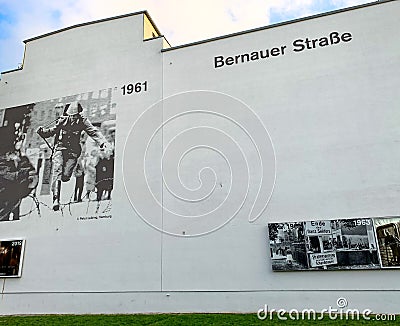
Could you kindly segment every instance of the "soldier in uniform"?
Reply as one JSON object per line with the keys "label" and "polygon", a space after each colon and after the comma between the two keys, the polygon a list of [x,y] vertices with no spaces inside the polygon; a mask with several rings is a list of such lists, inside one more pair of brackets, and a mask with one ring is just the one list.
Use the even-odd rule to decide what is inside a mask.
{"label": "soldier in uniform", "polygon": [[107,153],[109,146],[105,138],[97,128],[95,128],[89,120],[81,115],[83,109],[79,102],[73,102],[66,105],[63,115],[57,120],[55,126],[47,129],[40,126],[37,132],[40,136],[44,138],[55,136],[55,143],[53,159],[53,173],[51,186],[53,195],[53,210],[57,211],[60,207],[60,203],[61,183],[69,181],[71,177],[82,151],[80,141],[83,130],[97,143],[99,147]]}

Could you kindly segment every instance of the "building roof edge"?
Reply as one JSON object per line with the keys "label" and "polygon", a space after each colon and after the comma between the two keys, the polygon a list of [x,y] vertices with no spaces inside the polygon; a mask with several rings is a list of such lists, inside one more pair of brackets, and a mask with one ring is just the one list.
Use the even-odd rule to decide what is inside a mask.
{"label": "building roof edge", "polygon": [[37,36],[27,39],[23,41],[25,44],[32,41],[49,36],[51,35],[60,33],[68,30],[85,26],[104,22],[119,19],[128,17],[142,14],[147,16],[147,17],[153,25],[157,32],[160,34],[160,33],[150,16],[146,10],[142,10],[137,12],[126,14],[101,19],[87,22],[73,25],[63,28],[50,32]]}
{"label": "building roof edge", "polygon": [[399,0],[377,0],[372,2],[364,4],[343,8],[330,11],[309,16],[295,19],[274,24],[255,28],[243,31],[233,33],[202,40],[180,45],[168,48],[162,49],[162,52],[166,52],[174,50],[188,47],[210,42],[251,33],[269,29],[287,25],[313,19],[322,17],[336,14],[348,11],[355,10],[376,5],[382,4],[382,3],[398,1]]}

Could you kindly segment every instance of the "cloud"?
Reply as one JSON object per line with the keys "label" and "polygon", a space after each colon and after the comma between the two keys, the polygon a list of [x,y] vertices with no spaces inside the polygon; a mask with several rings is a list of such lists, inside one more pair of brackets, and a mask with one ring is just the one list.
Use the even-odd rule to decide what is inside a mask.
{"label": "cloud", "polygon": [[[15,69],[22,61],[24,49],[22,41],[27,38],[45,33],[51,30],[57,29],[60,25],[55,18],[54,13],[57,9],[56,2],[41,0],[38,7],[33,0],[23,1],[8,1],[0,0],[0,19],[1,35],[6,35],[6,37],[0,37],[0,71],[11,69]],[[7,21],[12,16],[12,23],[5,25],[3,21]]]}
{"label": "cloud", "polygon": [[[22,60],[23,52],[23,40],[65,27],[98,19],[145,10],[149,12],[158,27],[172,45],[178,45],[268,25],[279,21],[302,17],[323,11],[369,2],[364,0],[217,0],[190,1],[186,0],[76,0],[30,0],[18,1],[0,0],[0,71],[16,68]],[[12,16],[12,24],[6,19]]]}

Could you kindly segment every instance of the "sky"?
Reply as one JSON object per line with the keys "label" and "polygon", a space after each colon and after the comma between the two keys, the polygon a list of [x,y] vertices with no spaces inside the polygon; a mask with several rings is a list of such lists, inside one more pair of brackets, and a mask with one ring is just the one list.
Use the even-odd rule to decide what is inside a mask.
{"label": "sky", "polygon": [[73,25],[130,13],[147,10],[160,31],[164,35],[171,45],[175,46],[259,27],[347,7],[372,2],[374,0],[196,0],[49,0],[0,0],[0,72],[15,69],[22,64],[24,49],[24,40]]}

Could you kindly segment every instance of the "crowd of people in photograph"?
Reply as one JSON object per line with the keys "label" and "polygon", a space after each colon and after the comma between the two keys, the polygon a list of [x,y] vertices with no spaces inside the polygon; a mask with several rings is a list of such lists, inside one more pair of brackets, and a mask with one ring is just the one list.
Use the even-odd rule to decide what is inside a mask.
{"label": "crowd of people in photograph", "polygon": [[23,145],[27,128],[29,124],[29,116],[30,106],[24,106],[17,109],[12,117],[7,116],[4,109],[1,114],[0,125],[0,217],[0,221],[20,220],[20,205],[22,200],[30,194],[32,190],[36,188],[38,181],[37,172],[27,156],[23,152]]}
{"label": "crowd of people in photograph", "polygon": [[[338,239],[329,237],[328,239],[323,239],[322,244],[323,242],[323,247],[324,251],[343,250],[355,250],[372,249],[376,249],[373,243],[369,244],[367,241],[353,240],[349,237],[347,238],[343,235],[342,239]],[[320,244],[317,237],[311,237],[307,243],[307,251],[317,253],[321,252]]]}
{"label": "crowd of people in photograph", "polygon": [[78,158],[77,164],[73,173],[75,178],[74,201],[77,202],[82,202],[83,198],[85,198],[89,201],[93,199],[92,193],[96,193],[96,201],[105,200],[110,200],[113,187],[114,154],[113,152],[107,155],[104,151],[94,149],[89,153],[85,153]]}

